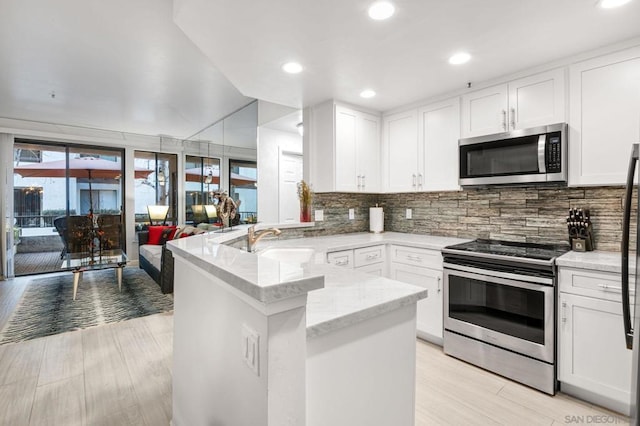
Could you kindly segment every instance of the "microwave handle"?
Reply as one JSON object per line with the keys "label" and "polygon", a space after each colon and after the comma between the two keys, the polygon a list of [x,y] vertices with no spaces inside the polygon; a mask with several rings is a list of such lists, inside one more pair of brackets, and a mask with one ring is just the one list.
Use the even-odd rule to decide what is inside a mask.
{"label": "microwave handle", "polygon": [[543,174],[546,173],[546,163],[545,159],[546,145],[546,134],[542,134],[544,135],[539,135],[538,144],[538,163],[539,173]]}

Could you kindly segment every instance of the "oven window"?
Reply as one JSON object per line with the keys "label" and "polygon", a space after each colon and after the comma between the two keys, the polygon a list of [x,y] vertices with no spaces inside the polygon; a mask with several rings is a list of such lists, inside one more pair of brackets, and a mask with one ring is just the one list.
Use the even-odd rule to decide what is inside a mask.
{"label": "oven window", "polygon": [[544,344],[544,292],[477,280],[453,275],[449,275],[449,317],[498,332],[540,344]]}

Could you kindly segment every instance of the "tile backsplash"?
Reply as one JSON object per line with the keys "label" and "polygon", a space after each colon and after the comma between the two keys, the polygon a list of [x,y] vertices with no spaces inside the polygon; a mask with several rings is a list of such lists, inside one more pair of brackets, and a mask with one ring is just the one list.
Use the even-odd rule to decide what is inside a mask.
{"label": "tile backsplash", "polygon": [[[315,227],[301,232],[306,236],[327,235],[349,232],[365,232],[369,230],[368,209],[378,203],[385,210],[385,230],[389,231],[471,238],[486,238],[539,243],[567,243],[566,217],[570,208],[589,208],[594,230],[595,249],[619,252],[622,232],[622,213],[624,198],[624,187],[585,187],[577,188],[532,186],[528,187],[499,187],[483,189],[467,189],[459,191],[386,194],[320,193],[315,194],[313,209],[323,209],[325,221],[316,223]],[[349,207],[355,209],[355,220],[349,220],[348,214]],[[635,221],[632,220],[632,247],[635,246]],[[406,208],[412,208],[412,219],[405,219]],[[636,215],[637,200],[634,195],[632,218]]]}

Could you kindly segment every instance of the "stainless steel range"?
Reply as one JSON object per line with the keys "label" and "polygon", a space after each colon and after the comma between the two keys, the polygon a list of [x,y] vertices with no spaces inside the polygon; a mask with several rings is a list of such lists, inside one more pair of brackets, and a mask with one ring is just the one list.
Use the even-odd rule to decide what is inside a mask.
{"label": "stainless steel range", "polygon": [[488,240],[476,240],[471,242],[450,246],[443,249],[444,265],[444,328],[443,343],[445,353],[492,371],[550,394],[554,394],[556,390],[556,275],[555,258],[569,250],[569,246],[546,245]]}

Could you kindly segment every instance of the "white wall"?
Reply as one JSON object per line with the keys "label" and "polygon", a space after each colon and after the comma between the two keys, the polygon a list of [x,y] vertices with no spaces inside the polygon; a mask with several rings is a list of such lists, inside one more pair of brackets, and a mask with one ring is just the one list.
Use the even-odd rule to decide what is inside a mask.
{"label": "white wall", "polygon": [[12,266],[13,248],[13,170],[13,135],[0,133],[0,279],[5,279],[14,275]]}
{"label": "white wall", "polygon": [[263,126],[258,128],[258,148],[257,152],[259,168],[258,171],[258,202],[259,222],[274,223],[279,222],[279,174],[280,152],[283,151],[293,152],[302,154],[302,138],[298,133],[272,129]]}

